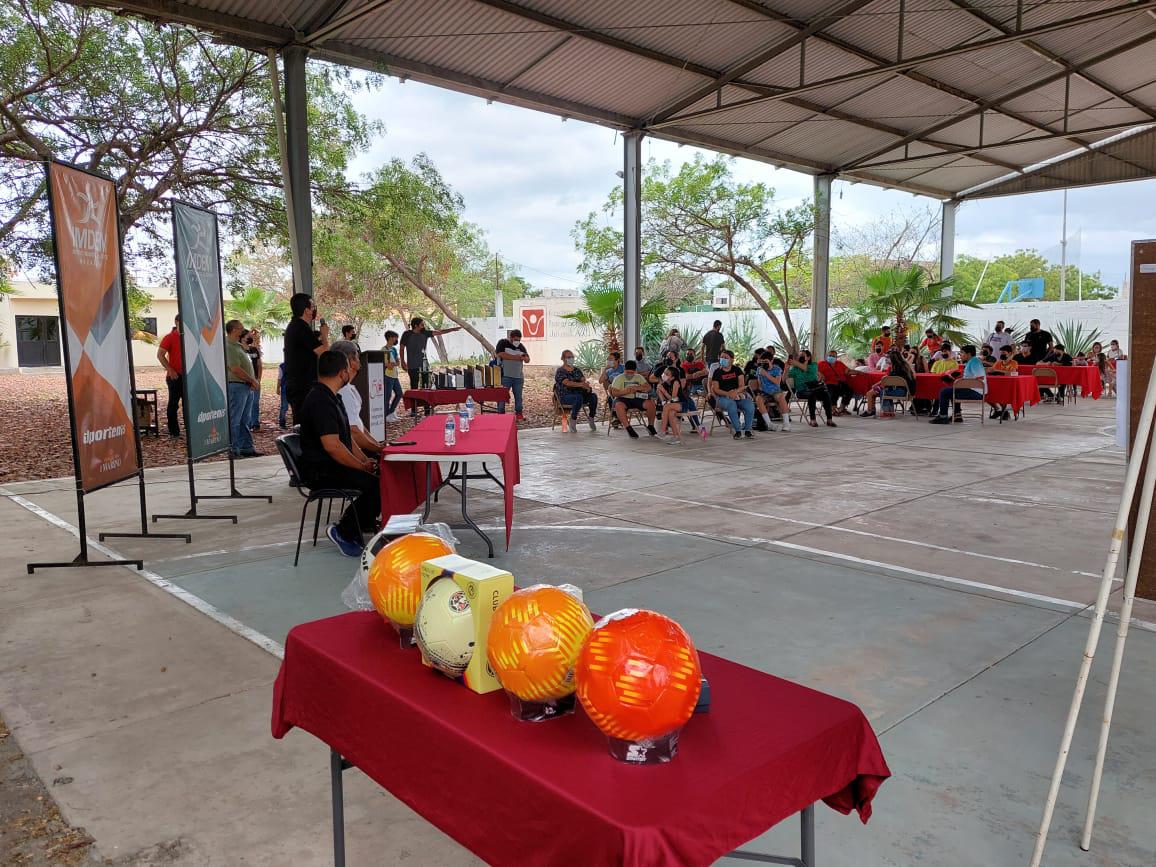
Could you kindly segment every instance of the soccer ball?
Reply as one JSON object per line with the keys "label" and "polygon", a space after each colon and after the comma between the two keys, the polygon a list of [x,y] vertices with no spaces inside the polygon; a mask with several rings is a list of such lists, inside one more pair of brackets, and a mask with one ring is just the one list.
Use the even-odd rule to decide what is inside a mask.
{"label": "soccer ball", "polygon": [[386,544],[374,558],[368,573],[367,588],[375,609],[387,620],[398,626],[407,627],[413,626],[421,593],[421,566],[424,561],[454,553],[452,547],[439,537],[428,533],[411,533]]}
{"label": "soccer ball", "polygon": [[664,615],[648,610],[624,609],[599,620],[580,654],[576,667],[577,695],[586,712],[601,731],[612,738],[636,742],[657,738],[679,729],[692,716],[701,688],[701,670],[697,652],[689,637],[677,623]]}
{"label": "soccer ball", "polygon": [[434,667],[453,678],[464,674],[474,653],[474,630],[470,604],[465,593],[451,578],[440,578],[428,586],[418,608],[414,628],[415,638],[424,658]]}
{"label": "soccer ball", "polygon": [[593,626],[593,620],[586,606],[572,594],[554,586],[540,585],[514,592],[494,613],[487,641],[487,655],[490,666],[505,689],[524,701],[545,702],[562,698],[574,692],[574,666],[579,653]]}
{"label": "soccer ball", "polygon": [[375,534],[365,546],[359,559],[357,578],[363,585],[367,585],[369,573],[376,556],[388,542],[392,533],[383,530]]}

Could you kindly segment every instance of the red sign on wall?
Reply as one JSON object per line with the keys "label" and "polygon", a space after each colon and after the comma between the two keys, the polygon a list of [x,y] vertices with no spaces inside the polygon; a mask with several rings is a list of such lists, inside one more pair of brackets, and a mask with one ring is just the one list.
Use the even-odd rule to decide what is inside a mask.
{"label": "red sign on wall", "polygon": [[522,323],[521,328],[523,339],[544,339],[546,335],[546,311],[542,308],[523,308],[521,312]]}

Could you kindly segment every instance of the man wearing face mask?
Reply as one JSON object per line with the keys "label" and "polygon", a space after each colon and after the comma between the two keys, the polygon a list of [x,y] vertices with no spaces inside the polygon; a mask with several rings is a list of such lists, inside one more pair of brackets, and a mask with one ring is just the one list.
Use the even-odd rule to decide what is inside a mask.
{"label": "man wearing face mask", "polygon": [[260,382],[255,378],[251,360],[240,342],[244,328],[241,320],[233,319],[225,323],[225,340],[227,392],[231,448],[235,457],[248,457],[259,456],[259,452],[255,451],[250,427],[247,423],[252,401],[259,400]]}
{"label": "man wearing face mask", "polygon": [[638,373],[649,378],[654,369],[652,365],[645,359],[645,352],[643,347],[636,347],[635,354],[635,359],[636,369]]}
{"label": "man wearing face mask", "polygon": [[[722,350],[720,354],[719,365],[711,376],[711,391],[716,400],[718,409],[726,413],[731,423],[734,439],[753,438],[751,430],[753,422],[754,404],[745,390],[745,378],[740,370],[734,366],[734,356],[730,350]],[[740,424],[740,412],[743,419]]]}
{"label": "man wearing face mask", "polygon": [[841,415],[846,412],[854,395],[850,382],[849,369],[839,358],[836,350],[828,350],[824,360],[819,363],[819,369],[834,403],[836,404],[834,411],[835,415]]}
{"label": "man wearing face mask", "polygon": [[[524,364],[529,362],[529,354],[521,343],[522,337],[520,330],[514,329],[509,332],[509,337],[499,341],[494,351],[501,364],[501,385],[510,389],[514,396],[515,412],[517,421],[524,421],[523,408]],[[506,401],[499,401],[496,408],[499,413],[505,413]]]}
{"label": "man wearing face mask", "polygon": [[952,346],[950,342],[944,341],[941,347],[940,352],[932,363],[930,372],[936,374],[942,374],[954,371],[958,368],[958,363],[954,358],[952,354]]}
{"label": "man wearing face mask", "polygon": [[363,548],[362,534],[376,530],[380,508],[379,481],[373,473],[376,465],[353,440],[349,420],[338,392],[353,379],[346,355],[327,349],[318,359],[318,381],[303,402],[300,422],[301,470],[303,481],[307,486],[359,490],[360,494],[342,515],[338,523],[330,525],[326,533],[343,555],[352,557],[359,556]]}

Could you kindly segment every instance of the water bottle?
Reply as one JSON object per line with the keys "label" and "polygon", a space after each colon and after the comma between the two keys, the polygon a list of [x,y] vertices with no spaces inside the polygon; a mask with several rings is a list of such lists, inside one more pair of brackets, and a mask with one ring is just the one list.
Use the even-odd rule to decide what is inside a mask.
{"label": "water bottle", "polygon": [[444,432],[444,444],[448,447],[456,446],[456,429],[453,415],[447,415]]}
{"label": "water bottle", "polygon": [[459,412],[459,427],[462,434],[467,433],[470,429],[470,414],[467,408],[463,407]]}
{"label": "water bottle", "polygon": [[[476,406],[471,395],[469,395],[465,404],[465,408],[468,413],[469,419],[473,419],[475,415]],[[468,430],[468,426],[464,429]]]}

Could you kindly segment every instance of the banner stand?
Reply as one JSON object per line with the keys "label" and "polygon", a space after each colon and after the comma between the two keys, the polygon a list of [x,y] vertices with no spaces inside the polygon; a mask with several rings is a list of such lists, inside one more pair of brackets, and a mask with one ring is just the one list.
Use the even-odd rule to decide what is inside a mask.
{"label": "banner stand", "polygon": [[[60,249],[61,241],[54,197],[61,192],[54,187],[53,166],[60,166],[64,170],[81,173],[111,188],[112,221],[116,227],[115,238],[120,295],[130,396],[135,392],[135,375],[131,351],[131,332],[123,274],[122,243],[114,182],[106,176],[58,161],[46,161],[45,165],[59,310],[64,338],[61,342],[65,364],[71,438],[76,486],[80,551],[72,561],[26,563],[28,575],[39,569],[121,565],[143,569],[143,560],[137,559],[89,560],[88,548],[85,495],[133,476],[137,476],[141,526],[140,532],[101,532],[98,537],[100,541],[110,538],[181,539],[188,544],[193,540],[190,534],[150,533],[148,527],[143,458],[139,430],[133,413],[129,413],[135,448],[136,470],[123,477],[86,487],[81,459],[80,440],[78,436],[76,395],[73,380],[72,348],[68,333],[69,318],[65,297],[66,289],[61,267]],[[87,196],[84,221],[94,222],[101,217],[99,204],[91,197],[91,190],[86,190]],[[84,360],[89,360],[81,342]],[[107,213],[108,201],[104,205]]]}
{"label": "banner stand", "polygon": [[[182,354],[182,408],[187,461],[190,508],[182,514],[155,514],[152,519],[228,520],[237,525],[237,515],[200,514],[197,507],[200,501],[216,499],[257,499],[272,503],[272,496],[242,494],[236,488],[235,461],[228,435],[228,425],[226,420],[224,437],[220,437],[213,422],[228,413],[227,394],[223,392],[225,377],[224,314],[217,217],[214,211],[174,199],[171,204],[176,283]],[[229,493],[222,495],[197,494],[194,463],[225,450],[229,463]]]}

